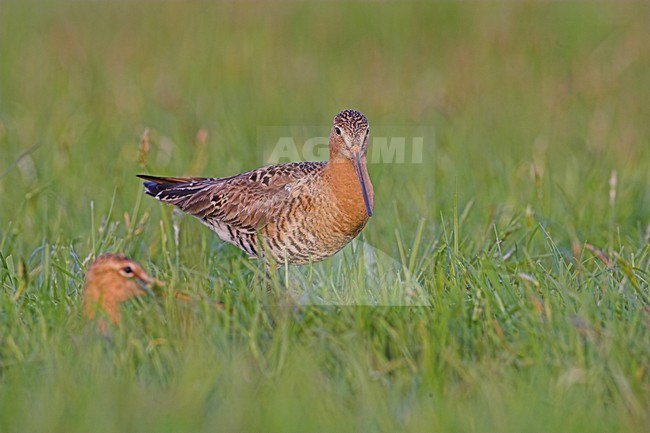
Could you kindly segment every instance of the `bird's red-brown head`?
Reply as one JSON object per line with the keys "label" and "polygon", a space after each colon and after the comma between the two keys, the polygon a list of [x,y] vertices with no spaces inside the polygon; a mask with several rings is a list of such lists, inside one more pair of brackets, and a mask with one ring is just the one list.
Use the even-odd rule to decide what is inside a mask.
{"label": "bird's red-brown head", "polygon": [[[87,269],[84,296],[84,315],[89,319],[93,319],[98,312],[104,312],[112,323],[119,323],[119,304],[131,298],[145,295],[147,290],[156,280],[147,274],[136,262],[124,256],[117,254],[104,254],[97,258]],[[100,328],[105,327],[100,320]]]}

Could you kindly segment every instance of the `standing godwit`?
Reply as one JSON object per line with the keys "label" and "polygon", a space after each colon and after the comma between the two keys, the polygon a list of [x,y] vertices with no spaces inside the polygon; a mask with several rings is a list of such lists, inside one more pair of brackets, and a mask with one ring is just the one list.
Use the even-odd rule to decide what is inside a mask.
{"label": "standing godwit", "polygon": [[[91,263],[86,273],[83,310],[87,319],[92,320],[101,309],[113,324],[119,323],[119,304],[131,298],[144,295],[146,293],[143,287],[147,287],[156,282],[136,262],[118,254],[104,254]],[[102,317],[98,323],[100,331],[105,332],[106,325]]]}
{"label": "standing godwit", "polygon": [[297,162],[267,166],[226,178],[184,178],[137,175],[144,180],[145,192],[161,201],[169,203],[194,216],[218,234],[221,239],[236,246],[253,258],[271,259],[276,263],[304,264],[322,260],[335,254],[359,234],[372,214],[374,200],[373,189],[366,169],[366,156],[369,137],[369,123],[363,113],[353,110],[345,110],[335,115],[329,137],[330,160],[326,162]]}

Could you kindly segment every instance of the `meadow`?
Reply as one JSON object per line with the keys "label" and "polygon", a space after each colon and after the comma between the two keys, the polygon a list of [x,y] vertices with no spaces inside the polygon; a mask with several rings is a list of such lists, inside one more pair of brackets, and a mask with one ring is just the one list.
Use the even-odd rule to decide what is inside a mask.
{"label": "meadow", "polygon": [[[649,2],[345,2],[4,1],[0,12],[0,432],[227,431],[521,431],[642,432],[650,427],[650,54]],[[343,108],[357,108],[369,118],[373,134],[406,138],[404,162],[386,154],[368,165],[375,192],[375,213],[358,240],[329,261],[281,271],[270,292],[265,291],[263,266],[222,241],[196,221],[144,195],[137,174],[227,176],[266,164],[264,156],[286,130],[309,136],[327,134],[332,117]],[[121,324],[102,336],[81,314],[84,269],[97,254],[117,251],[130,255],[165,285],[162,294],[185,293],[189,302],[162,295],[134,300],[123,307]],[[410,138],[426,131],[420,155]]]}

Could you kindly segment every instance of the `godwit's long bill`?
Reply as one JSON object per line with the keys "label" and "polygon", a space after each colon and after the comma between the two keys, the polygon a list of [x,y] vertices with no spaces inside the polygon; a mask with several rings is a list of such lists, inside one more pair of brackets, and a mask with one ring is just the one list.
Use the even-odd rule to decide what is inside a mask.
{"label": "godwit's long bill", "polygon": [[[358,145],[351,145],[352,153],[352,160],[355,172],[360,185],[365,206],[368,217],[372,216],[372,206],[370,200],[368,189],[372,189],[366,167],[366,150],[362,150]],[[369,134],[369,127],[366,131],[366,134]],[[366,178],[368,179],[366,184]]]}
{"label": "godwit's long bill", "polygon": [[184,178],[137,175],[144,180],[145,192],[161,201],[169,203],[194,216],[218,234],[221,239],[235,245],[252,257],[259,257],[281,263],[303,264],[319,261],[333,255],[359,234],[373,213],[374,199],[373,189],[366,167],[366,158],[369,136],[369,126],[365,116],[356,110],[343,110],[334,117],[329,139],[330,160],[326,162],[299,162],[271,165],[226,178]]}

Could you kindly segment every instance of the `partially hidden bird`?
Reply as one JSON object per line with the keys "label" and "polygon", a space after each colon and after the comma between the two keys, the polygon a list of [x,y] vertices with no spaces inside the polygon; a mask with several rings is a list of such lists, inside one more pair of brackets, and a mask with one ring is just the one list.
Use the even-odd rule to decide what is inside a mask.
{"label": "partially hidden bird", "polygon": [[[86,272],[83,307],[84,316],[89,320],[94,319],[99,312],[101,316],[105,315],[113,324],[117,324],[121,321],[119,308],[120,304],[132,298],[145,295],[148,289],[157,281],[147,274],[138,263],[122,255],[108,253],[100,256],[91,263]],[[99,317],[98,325],[101,331],[105,333],[106,323],[103,317]]]}
{"label": "partially hidden bird", "polygon": [[145,192],[163,202],[170,203],[198,219],[216,233],[223,240],[236,246],[253,258],[260,258],[273,265],[288,263],[300,265],[320,261],[331,256],[340,250],[359,234],[373,214],[374,195],[366,164],[370,130],[366,117],[357,110],[343,110],[334,117],[329,136],[329,162],[294,162],[266,166],[229,177],[221,178],[137,176],[144,179]]}

